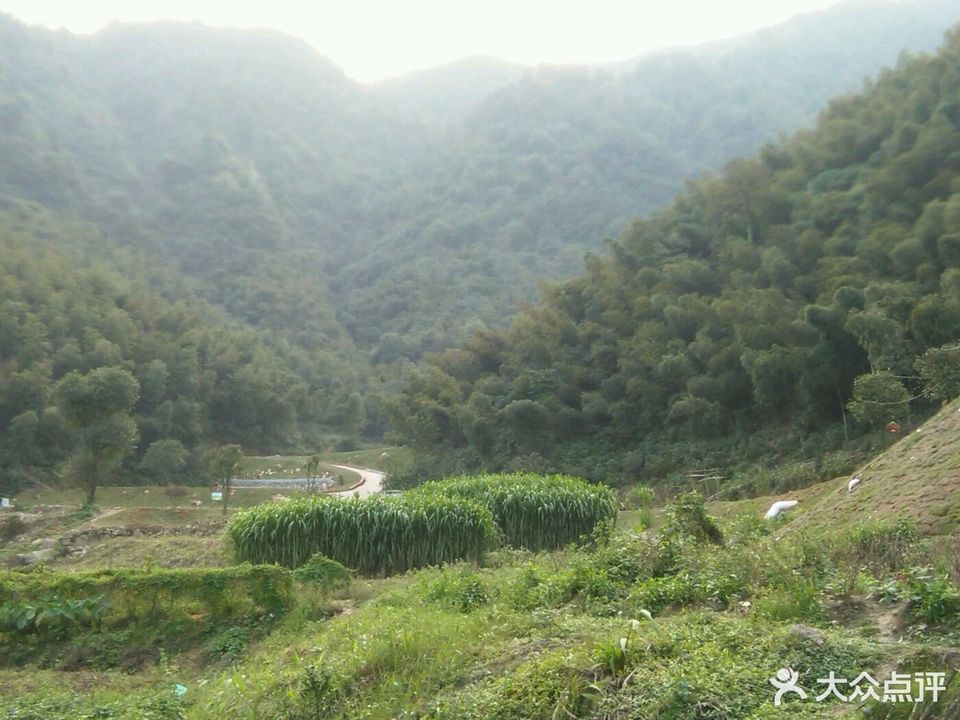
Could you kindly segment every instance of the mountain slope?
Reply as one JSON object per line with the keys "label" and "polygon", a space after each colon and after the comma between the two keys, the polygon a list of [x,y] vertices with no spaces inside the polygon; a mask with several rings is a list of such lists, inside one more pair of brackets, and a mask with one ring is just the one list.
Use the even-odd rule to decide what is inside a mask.
{"label": "mountain slope", "polygon": [[201,457],[207,445],[238,442],[252,450],[275,451],[298,446],[318,447],[332,436],[356,433],[363,421],[358,395],[360,380],[348,360],[325,348],[309,353],[257,331],[200,300],[190,282],[181,280],[165,268],[144,266],[141,259],[106,240],[91,225],[68,221],[40,207],[21,202],[0,208],[0,438],[0,489],[7,494],[28,478],[48,477],[68,455],[73,438],[57,398],[57,385],[65,376],[107,366],[131,372],[140,389],[133,415],[139,433],[123,469],[127,478],[138,474],[138,464],[154,443],[174,443],[181,461],[162,482],[205,477]]}
{"label": "mountain slope", "polygon": [[[789,532],[805,529],[821,530],[827,528],[841,529],[871,520],[894,520],[910,517],[924,534],[934,535],[955,533],[960,523],[960,399],[947,405],[932,418],[852,474],[792,492],[734,502],[719,502],[714,505],[720,514],[734,514],[751,508],[763,513],[775,499],[799,499],[799,504],[788,516],[784,531]],[[848,492],[848,480],[859,476],[862,484],[853,492]]]}
{"label": "mountain slope", "polygon": [[938,55],[914,57],[885,73],[862,94],[833,101],[815,129],[763,150],[758,158],[732,162],[721,176],[695,182],[666,210],[636,224],[611,246],[605,258],[588,257],[586,275],[548,289],[543,302],[522,313],[505,332],[479,334],[461,347],[436,357],[395,403],[394,418],[408,440],[442,458],[467,465],[557,468],[601,478],[662,478],[685,468],[747,463],[772,449],[763,443],[781,438],[786,445],[775,452],[816,453],[825,447],[802,448],[805,434],[834,447],[844,441],[847,403],[864,428],[906,416],[911,398],[922,389],[914,360],[928,350],[957,340],[960,310],[960,32],[954,30]]}
{"label": "mountain slope", "polygon": [[[930,48],[960,11],[941,0],[920,0],[909,4],[877,2],[866,8],[830,10],[724,47],[650,56],[625,73],[607,69],[545,69],[526,71],[480,59],[379,86],[362,87],[302,43],[273,33],[222,31],[188,25],[116,26],[94,36],[74,37],[0,20],[0,153],[0,192],[78,215],[99,224],[109,236],[195,278],[204,297],[238,317],[304,347],[357,345],[380,363],[442,349],[479,325],[498,326],[535,292],[536,280],[572,274],[581,268],[581,254],[673,195],[685,176],[710,168],[806,121],[829,96],[855,88],[864,74],[892,61],[901,47]],[[451,119],[438,123],[403,110],[413,104],[430,116],[440,107]],[[871,34],[852,19],[869,13]]]}

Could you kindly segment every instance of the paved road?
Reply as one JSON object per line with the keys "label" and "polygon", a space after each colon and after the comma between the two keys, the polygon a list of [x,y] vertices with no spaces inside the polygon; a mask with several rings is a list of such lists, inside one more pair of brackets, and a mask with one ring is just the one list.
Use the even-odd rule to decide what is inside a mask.
{"label": "paved road", "polygon": [[[331,465],[337,468],[351,471],[360,475],[363,482],[357,489],[326,493],[333,496],[353,496],[355,493],[363,497],[382,492],[385,473],[376,470],[343,465]],[[310,479],[305,477],[303,478],[273,478],[245,479],[237,478],[232,481],[233,487],[242,488],[305,489]]]}
{"label": "paved road", "polygon": [[359,487],[352,491],[342,491],[329,494],[336,495],[344,495],[351,496],[356,493],[363,497],[382,492],[385,473],[372,469],[355,467],[343,465],[332,465],[334,467],[355,472],[361,475],[364,482]]}

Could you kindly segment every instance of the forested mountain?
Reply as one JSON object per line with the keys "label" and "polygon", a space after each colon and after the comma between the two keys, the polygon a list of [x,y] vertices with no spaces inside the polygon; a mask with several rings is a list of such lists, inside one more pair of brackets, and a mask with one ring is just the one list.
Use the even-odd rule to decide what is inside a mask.
{"label": "forested mountain", "polygon": [[578,273],[583,253],[670,198],[688,176],[711,168],[811,119],[829,97],[858,87],[863,77],[894,61],[901,48],[932,49],[960,9],[946,0],[842,5],[720,46],[654,54],[615,68],[545,68],[522,70],[482,58],[372,86],[357,85],[307,45],[279,34],[220,30],[179,24],[118,26],[88,37],[24,27],[10,18],[0,21],[1,192],[72,213],[101,225],[107,236],[145,251],[196,277],[204,297],[236,316],[306,347],[354,341],[378,362],[440,349],[465,336],[479,322],[497,326],[533,293],[537,280]]}
{"label": "forested mountain", "polygon": [[140,258],[107,242],[92,227],[64,221],[37,206],[21,203],[0,209],[0,408],[0,490],[10,491],[27,478],[43,477],[66,458],[73,438],[57,397],[59,384],[72,373],[83,375],[102,367],[126,370],[136,381],[138,398],[131,414],[136,424],[135,452],[127,457],[128,470],[150,473],[149,465],[140,467],[141,459],[155,446],[176,459],[171,474],[181,478],[202,472],[201,455],[208,444],[240,442],[252,450],[317,445],[334,433],[357,434],[365,418],[359,393],[360,379],[347,360],[326,351],[310,352],[255,330],[198,299],[191,286],[169,271],[145,268]]}
{"label": "forested mountain", "polygon": [[[636,217],[663,204],[688,176],[713,167],[811,119],[826,98],[859,86],[862,76],[894,61],[901,48],[933,48],[960,8],[943,0],[839,6],[727,44],[650,55],[615,67],[525,69],[483,58],[370,86],[358,84],[304,43],[276,33],[217,30],[186,24],[118,25],[86,37],[42,30],[0,15],[0,199],[5,343],[0,358],[0,423],[4,469],[32,467],[27,432],[56,408],[54,387],[67,375],[103,366],[127,369],[145,390],[147,368],[172,370],[187,354],[195,357],[201,380],[173,381],[134,409],[140,439],[127,464],[137,463],[154,440],[179,440],[189,452],[207,443],[238,442],[263,452],[318,445],[346,437],[382,435],[386,424],[376,394],[397,389],[424,352],[441,350],[485,327],[501,327],[534,292],[537,280],[572,275],[582,267],[582,256]],[[52,468],[59,451],[41,453]]]}
{"label": "forested mountain", "polygon": [[585,275],[547,289],[543,302],[520,314],[506,331],[481,333],[460,347],[438,355],[395,402],[392,414],[407,440],[437,460],[468,466],[561,468],[603,478],[626,476],[656,478],[709,461],[718,445],[745,458],[762,449],[758,431],[774,427],[793,444],[846,423],[868,425],[907,420],[912,407],[960,393],[960,29],[954,29],[939,54],[906,58],[859,94],[831,101],[815,128],[763,148],[758,157],[730,162],[721,175],[691,182],[667,209],[635,223],[601,257],[589,256]]}

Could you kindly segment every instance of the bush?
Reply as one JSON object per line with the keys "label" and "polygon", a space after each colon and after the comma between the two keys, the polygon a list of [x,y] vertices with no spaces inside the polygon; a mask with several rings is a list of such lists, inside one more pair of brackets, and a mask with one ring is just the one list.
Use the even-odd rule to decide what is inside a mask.
{"label": "bush", "polygon": [[460,612],[469,612],[488,603],[491,595],[482,580],[478,575],[465,568],[458,573],[446,572],[427,583],[425,594],[428,600],[444,602]]}
{"label": "bush", "polygon": [[960,615],[960,589],[951,583],[947,575],[935,573],[928,568],[919,568],[910,572],[907,583],[910,596],[910,613],[913,617],[930,625],[939,625],[956,620]]}
{"label": "bush", "polygon": [[648,486],[638,484],[629,489],[625,494],[624,499],[625,509],[630,510],[643,509],[647,509],[651,508],[655,500],[655,494],[653,489]]}
{"label": "bush", "polygon": [[351,571],[338,562],[327,557],[318,552],[293,573],[295,579],[300,582],[315,585],[327,592],[331,592],[342,589],[348,586],[351,579]]}
{"label": "bush", "polygon": [[19,535],[23,534],[27,530],[26,525],[19,514],[11,514],[0,519],[0,541],[6,542],[12,540]]}
{"label": "bush", "polygon": [[903,519],[896,522],[882,521],[867,524],[833,536],[828,541],[832,548],[828,556],[841,580],[841,594],[848,595],[854,588],[865,570],[878,579],[888,573],[902,569],[909,563],[909,558],[918,541],[918,534],[913,521]]}
{"label": "bush", "polygon": [[207,651],[213,657],[230,661],[234,661],[242,655],[250,641],[250,631],[243,627],[230,627],[221,632],[208,644]]}
{"label": "bush", "polygon": [[686,539],[691,539],[696,542],[708,542],[714,544],[723,544],[723,534],[713,517],[708,514],[704,499],[700,493],[693,491],[682,494],[669,505],[667,517],[661,536],[665,542]]}
{"label": "bush", "polygon": [[557,475],[547,476],[517,473],[454,478],[424,484],[410,493],[419,496],[453,496],[472,500],[484,505],[490,510],[506,544],[535,551],[556,549],[589,536],[600,522],[615,520],[618,508],[615,494],[609,487],[592,485],[577,478]]}

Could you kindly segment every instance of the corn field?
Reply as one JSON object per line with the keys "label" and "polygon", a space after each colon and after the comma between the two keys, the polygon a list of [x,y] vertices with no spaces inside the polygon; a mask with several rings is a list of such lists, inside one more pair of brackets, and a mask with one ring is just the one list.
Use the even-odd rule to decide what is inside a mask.
{"label": "corn field", "polygon": [[506,544],[535,551],[554,549],[578,540],[592,531],[599,522],[616,518],[618,506],[614,492],[609,487],[592,485],[580,479],[567,476],[545,476],[529,474],[503,474],[453,478],[424,484],[408,494],[414,495],[464,498],[481,503],[490,510]]}
{"label": "corn field", "polygon": [[382,576],[430,565],[439,565],[465,559],[479,562],[485,550],[495,541],[496,529],[490,511],[478,503],[459,497],[406,495],[392,497],[376,496],[363,499],[311,498],[261,505],[238,513],[225,529],[238,560],[259,564],[277,564],[290,568],[297,568],[317,552],[365,574]]}

